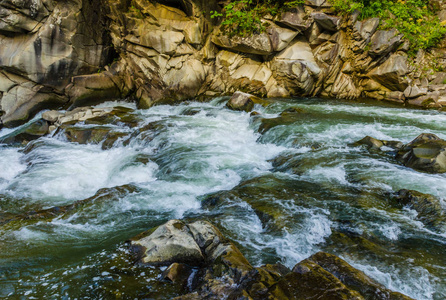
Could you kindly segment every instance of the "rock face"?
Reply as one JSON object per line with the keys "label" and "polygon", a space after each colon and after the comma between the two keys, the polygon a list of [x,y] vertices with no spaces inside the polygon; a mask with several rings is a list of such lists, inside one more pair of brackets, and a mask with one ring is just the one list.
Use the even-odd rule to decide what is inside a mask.
{"label": "rock face", "polygon": [[0,9],[2,17],[0,23],[0,44],[9,46],[2,46],[0,52],[0,110],[4,112],[1,120],[5,126],[14,126],[27,120],[42,108],[60,107],[69,100],[64,96],[64,89],[74,75],[95,72],[102,66],[110,61],[112,52],[110,45],[111,39],[104,29],[109,23],[106,17],[107,11],[107,5],[101,0],[88,1],[82,0],[77,0],[66,3],[51,0],[35,1],[13,1],[5,0],[0,5]]}
{"label": "rock face", "polygon": [[406,296],[389,290],[335,255],[322,252],[317,253],[299,263],[291,270],[280,264],[262,266],[253,268],[236,247],[222,235],[218,229],[207,221],[196,221],[192,223],[187,223],[177,220],[171,220],[155,229],[135,237],[130,244],[140,263],[154,265],[170,265],[161,276],[164,280],[181,285],[185,294],[174,299],[311,299],[411,299]]}
{"label": "rock face", "polygon": [[424,134],[426,133],[420,135],[412,141],[401,148],[396,155],[397,160],[406,166],[419,171],[430,173],[442,173],[446,172],[446,141],[433,134]]}
{"label": "rock face", "polygon": [[446,89],[441,76],[425,77],[407,64],[407,50],[401,35],[395,30],[377,31],[379,19],[357,21],[357,15],[338,17],[327,0],[310,1],[263,21],[267,31],[244,37],[231,37],[220,29],[210,17],[210,11],[219,11],[218,1],[178,0],[161,1],[139,0],[75,0],[67,4],[52,0],[34,1],[19,1],[5,0],[0,5],[0,44],[9,46],[0,48],[0,118],[3,126],[11,127],[24,123],[42,109],[64,108],[91,105],[102,101],[130,97],[136,100],[142,109],[156,104],[196,98],[202,99],[219,95],[228,95],[240,91],[263,97],[316,96],[352,99],[363,97],[419,106],[440,108],[446,105]]}

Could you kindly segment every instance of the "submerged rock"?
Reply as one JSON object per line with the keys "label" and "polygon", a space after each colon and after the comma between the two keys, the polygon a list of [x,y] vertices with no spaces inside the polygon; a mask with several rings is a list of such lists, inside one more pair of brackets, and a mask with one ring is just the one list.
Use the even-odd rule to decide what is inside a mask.
{"label": "submerged rock", "polygon": [[446,172],[446,141],[433,134],[429,134],[423,133],[409,143],[403,146],[398,152],[395,158],[405,166],[420,171],[430,173],[442,173]]}
{"label": "submerged rock", "polygon": [[379,140],[369,136],[367,136],[362,139],[352,144],[353,147],[361,146],[365,146],[367,149],[372,150],[381,150],[382,147],[385,146],[396,150],[401,148],[403,145],[403,143],[399,141],[395,141]]}
{"label": "submerged rock", "polygon": [[273,128],[277,126],[291,124],[301,119],[304,114],[304,112],[302,109],[298,108],[291,107],[283,111],[279,116],[280,117],[272,118],[263,118],[259,127],[259,131],[260,133],[264,133]]}
{"label": "submerged rock", "polygon": [[413,209],[418,213],[417,218],[426,225],[436,228],[441,228],[446,225],[446,214],[445,210],[441,206],[440,200],[431,195],[422,193],[412,190],[403,189],[398,191],[395,195],[395,199],[400,205],[407,206]]}
{"label": "submerged rock", "polygon": [[[354,268],[345,261],[334,255],[322,252],[319,252],[306,259],[312,262],[323,268],[326,271],[332,274],[350,289],[357,292],[365,299],[412,299],[402,294],[391,291],[366,275],[361,271]],[[299,264],[292,270],[295,272],[300,269]]]}
{"label": "submerged rock", "polygon": [[242,91],[236,91],[230,99],[227,104],[227,107],[234,110],[239,110],[248,112],[252,110],[256,102],[260,102],[262,100],[261,99],[250,94],[241,92]]}
{"label": "submerged rock", "polygon": [[31,141],[39,138],[49,133],[49,126],[48,122],[43,119],[40,119],[24,127],[16,130],[0,138],[0,143],[9,144],[25,144]]}

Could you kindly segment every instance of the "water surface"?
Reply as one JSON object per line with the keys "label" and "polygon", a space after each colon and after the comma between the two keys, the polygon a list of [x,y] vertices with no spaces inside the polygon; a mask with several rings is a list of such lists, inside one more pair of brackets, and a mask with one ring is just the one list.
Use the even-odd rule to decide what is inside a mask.
{"label": "water surface", "polygon": [[[134,296],[149,295],[162,288],[153,279],[153,269],[135,269],[130,262],[120,262],[139,275],[132,278],[116,272],[116,258],[127,251],[123,242],[139,233],[173,218],[206,219],[214,223],[235,242],[253,265],[280,262],[290,267],[320,250],[335,253],[389,288],[419,299],[446,299],[446,231],[442,228],[429,228],[416,219],[416,212],[408,208],[397,208],[389,196],[400,189],[411,189],[436,196],[445,204],[446,176],[421,173],[397,164],[390,149],[381,153],[370,153],[362,148],[348,145],[368,135],[381,139],[408,142],[425,131],[446,139],[446,115],[437,112],[317,99],[300,99],[278,100],[266,107],[256,106],[259,116],[225,109],[225,98],[218,98],[208,103],[190,102],[175,106],[164,105],[131,112],[138,125],[132,128],[124,123],[100,125],[124,135],[111,149],[102,150],[101,144],[80,144],[68,142],[63,132],[31,142],[33,147],[0,146],[0,219],[16,218],[0,226],[0,297],[73,299],[108,298],[104,287],[112,286],[115,294]],[[291,107],[301,109],[302,113],[291,121],[259,133],[263,118],[276,118],[283,111]],[[41,219],[28,219],[21,217],[31,212],[78,203],[79,199],[86,200],[75,208]],[[116,102],[100,105],[111,105],[133,107],[130,103]],[[11,129],[2,129],[0,136],[10,133]],[[77,124],[86,127],[99,125]]]}

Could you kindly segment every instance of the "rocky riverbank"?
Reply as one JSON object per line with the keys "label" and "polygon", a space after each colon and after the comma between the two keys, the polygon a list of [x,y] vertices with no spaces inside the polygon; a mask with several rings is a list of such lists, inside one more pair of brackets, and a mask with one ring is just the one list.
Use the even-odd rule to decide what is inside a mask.
{"label": "rocky riverbank", "polygon": [[[195,98],[199,99],[228,94],[240,90],[264,97],[315,96],[349,99],[368,98],[430,108],[442,108],[446,103],[445,73],[435,71],[445,66],[444,49],[440,48],[428,52],[420,51],[416,58],[408,58],[408,44],[396,30],[378,30],[379,19],[358,20],[358,14],[342,17],[336,15],[327,0],[307,0],[305,5],[289,9],[274,17],[265,17],[266,32],[245,37],[227,37],[209,17],[210,10],[220,10],[216,1],[200,1],[98,0],[93,1],[77,0],[67,4],[51,0],[18,2],[9,0],[1,2],[0,43],[0,107],[2,125],[9,127],[21,124],[43,109],[77,107],[125,97],[134,98],[142,109],[157,103],[166,103]],[[435,56],[437,67],[432,67],[430,60]],[[444,1],[438,1],[441,9]]]}
{"label": "rocky riverbank", "polygon": [[[391,291],[356,269],[335,255],[319,252],[300,262],[290,269],[281,264],[270,264],[258,267],[253,267],[233,243],[223,236],[217,228],[207,221],[197,221],[189,223],[178,220],[171,220],[166,223],[141,234],[128,242],[135,263],[145,266],[166,266],[158,279],[164,282],[163,284],[177,289],[181,295],[174,299],[308,299],[312,298],[323,299],[412,299],[402,294]],[[110,290],[108,296],[115,296]],[[151,298],[150,294],[143,296]],[[119,269],[114,270],[119,273]]]}

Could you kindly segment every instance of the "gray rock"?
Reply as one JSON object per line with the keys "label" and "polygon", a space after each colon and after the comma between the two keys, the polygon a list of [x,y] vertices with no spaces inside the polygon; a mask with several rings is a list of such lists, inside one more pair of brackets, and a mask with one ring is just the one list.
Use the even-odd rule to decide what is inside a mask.
{"label": "gray rock", "polygon": [[367,76],[372,79],[389,89],[393,91],[403,91],[407,88],[408,84],[407,80],[403,77],[408,73],[407,58],[408,57],[397,54],[393,54],[381,65],[369,72]]}
{"label": "gray rock", "polygon": [[65,93],[69,96],[71,107],[78,107],[86,105],[93,105],[101,103],[101,102],[114,100],[122,98],[121,90],[118,85],[122,85],[118,76],[114,76],[109,72],[105,71],[100,73],[72,77],[71,82],[66,88]]}
{"label": "gray rock", "polygon": [[382,30],[378,31],[372,36],[371,41],[371,45],[369,53],[372,57],[384,56],[397,49],[398,46],[402,44],[403,41],[402,36],[396,29],[392,29],[386,31]]}
{"label": "gray rock", "polygon": [[353,30],[354,28],[353,34],[354,38],[358,40],[370,40],[371,36],[375,33],[381,19],[377,18],[371,18],[363,21],[357,21],[354,25]]}
{"label": "gray rock", "polygon": [[419,171],[430,173],[442,173],[446,172],[446,141],[433,134],[429,134],[423,133],[415,139],[401,148],[396,155],[396,159],[406,166]]}
{"label": "gray rock", "polygon": [[235,36],[230,38],[219,31],[218,33],[214,34],[212,38],[212,42],[217,46],[235,51],[252,54],[268,55],[272,53],[274,50],[269,37],[268,33],[253,34],[247,37],[241,37]]}
{"label": "gray rock", "polygon": [[165,224],[160,226],[150,235],[141,239],[131,242],[132,246],[138,248],[141,253],[140,262],[155,265],[169,265],[173,263],[184,263],[196,266],[202,265],[205,260],[199,246],[195,241],[188,227],[182,221],[176,220],[170,220]]}
{"label": "gray rock", "polygon": [[421,88],[417,86],[409,86],[405,89],[404,94],[406,98],[415,98],[427,94],[428,90],[427,88]]}
{"label": "gray rock", "polygon": [[238,91],[233,94],[233,95],[228,102],[227,105],[230,109],[236,110],[240,110],[248,112],[251,111],[254,106],[254,102],[257,101],[258,98],[250,94],[241,92],[242,91]]}
{"label": "gray rock", "polygon": [[275,51],[281,51],[288,46],[293,39],[299,34],[299,32],[281,27],[274,24],[275,23],[270,23],[270,25],[267,29],[267,32],[269,35],[274,52]]}
{"label": "gray rock", "polygon": [[287,11],[281,14],[279,18],[277,18],[277,22],[284,25],[299,31],[304,31],[309,28],[312,22],[311,21],[307,16],[303,8],[297,8],[296,10],[292,11]]}
{"label": "gray rock", "polygon": [[42,114],[42,118],[47,121],[51,123],[55,123],[59,118],[60,117],[64,115],[63,113],[55,110],[49,110],[51,111],[47,111]]}
{"label": "gray rock", "polygon": [[340,17],[330,16],[324,13],[312,13],[311,15],[315,22],[323,28],[329,31],[334,31],[332,32],[339,30],[339,26],[340,26],[341,21]]}

